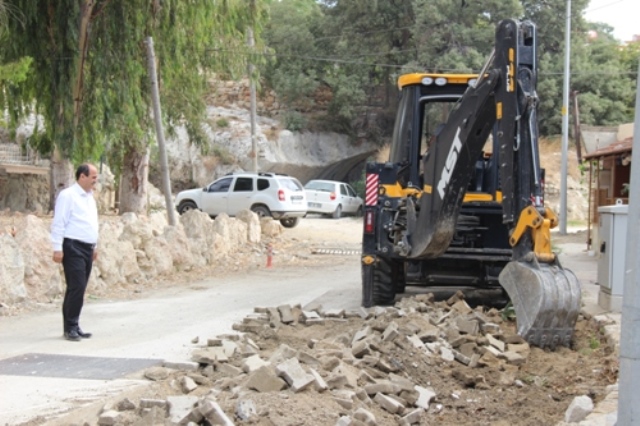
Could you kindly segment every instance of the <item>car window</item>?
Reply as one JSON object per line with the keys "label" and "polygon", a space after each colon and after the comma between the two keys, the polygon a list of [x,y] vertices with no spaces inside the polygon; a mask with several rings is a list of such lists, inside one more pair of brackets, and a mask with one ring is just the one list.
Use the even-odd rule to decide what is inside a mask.
{"label": "car window", "polygon": [[279,182],[282,187],[293,191],[299,191],[303,190],[303,188],[301,184],[296,180],[289,178],[281,178],[277,180],[279,181]]}
{"label": "car window", "polygon": [[257,185],[257,187],[258,191],[262,191],[267,189],[270,187],[270,183],[268,179],[260,178],[258,178]]}
{"label": "car window", "polygon": [[312,181],[311,181],[306,184],[305,188],[307,189],[321,191],[329,192],[333,192],[335,190],[334,185],[333,183],[328,182]]}
{"label": "car window", "polygon": [[236,192],[249,192],[253,191],[253,178],[251,177],[238,177],[236,180],[233,191]]}
{"label": "car window", "polygon": [[342,195],[347,196],[349,195],[345,185],[343,184],[341,184],[340,187],[340,191]]}
{"label": "car window", "polygon": [[356,197],[357,195],[355,191],[350,185],[346,185],[347,189],[348,192],[351,197]]}
{"label": "car window", "polygon": [[217,181],[211,184],[208,189],[208,192],[228,192],[229,189],[231,185],[233,178],[229,177],[230,178],[224,178]]}

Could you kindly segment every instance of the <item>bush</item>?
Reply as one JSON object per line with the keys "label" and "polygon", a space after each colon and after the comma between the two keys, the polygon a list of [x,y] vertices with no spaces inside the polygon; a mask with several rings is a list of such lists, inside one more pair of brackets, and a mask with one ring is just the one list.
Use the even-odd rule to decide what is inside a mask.
{"label": "bush", "polygon": [[296,111],[290,111],[284,114],[284,126],[287,130],[294,131],[300,131],[306,128],[307,123],[305,117],[300,113]]}

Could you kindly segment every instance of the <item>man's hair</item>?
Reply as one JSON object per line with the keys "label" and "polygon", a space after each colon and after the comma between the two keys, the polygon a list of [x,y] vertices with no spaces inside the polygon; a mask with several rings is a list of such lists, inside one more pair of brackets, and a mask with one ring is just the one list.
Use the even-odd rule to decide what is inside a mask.
{"label": "man's hair", "polygon": [[90,172],[89,169],[89,165],[88,163],[84,163],[77,167],[77,169],[75,175],[76,180],[80,180],[79,179],[81,175],[89,176]]}

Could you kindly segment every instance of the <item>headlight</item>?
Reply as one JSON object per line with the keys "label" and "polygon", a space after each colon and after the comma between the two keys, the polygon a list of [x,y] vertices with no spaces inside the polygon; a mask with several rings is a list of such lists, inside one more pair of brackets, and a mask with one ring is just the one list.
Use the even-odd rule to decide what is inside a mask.
{"label": "headlight", "polygon": [[443,77],[440,77],[435,80],[435,84],[439,86],[443,86],[447,84],[447,79]]}
{"label": "headlight", "polygon": [[424,77],[421,82],[422,82],[423,85],[431,85],[433,82],[433,78],[429,77]]}
{"label": "headlight", "polygon": [[477,79],[473,78],[475,79],[471,79],[468,81],[468,85],[472,87],[476,87],[475,86],[477,82]]}

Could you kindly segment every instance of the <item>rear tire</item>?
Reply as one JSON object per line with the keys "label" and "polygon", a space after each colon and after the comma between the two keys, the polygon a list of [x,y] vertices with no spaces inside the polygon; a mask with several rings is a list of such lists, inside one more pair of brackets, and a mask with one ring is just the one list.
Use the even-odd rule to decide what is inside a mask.
{"label": "rear tire", "polygon": [[335,219],[339,219],[342,215],[342,206],[340,205],[339,204],[334,212],[333,211],[332,217]]}
{"label": "rear tire", "polygon": [[280,222],[284,228],[293,228],[298,225],[300,217],[292,217],[294,218],[289,218],[281,219]]}
{"label": "rear tire", "polygon": [[271,214],[269,209],[265,206],[262,205],[252,206],[251,210],[258,215],[259,218],[266,217],[271,217]]}
{"label": "rear tire", "polygon": [[363,210],[362,206],[359,206],[355,214],[356,215],[354,216],[359,218],[363,216]]}
{"label": "rear tire", "polygon": [[179,204],[178,211],[178,213],[181,215],[190,210],[198,210],[197,206],[194,202],[190,201],[184,201]]}

